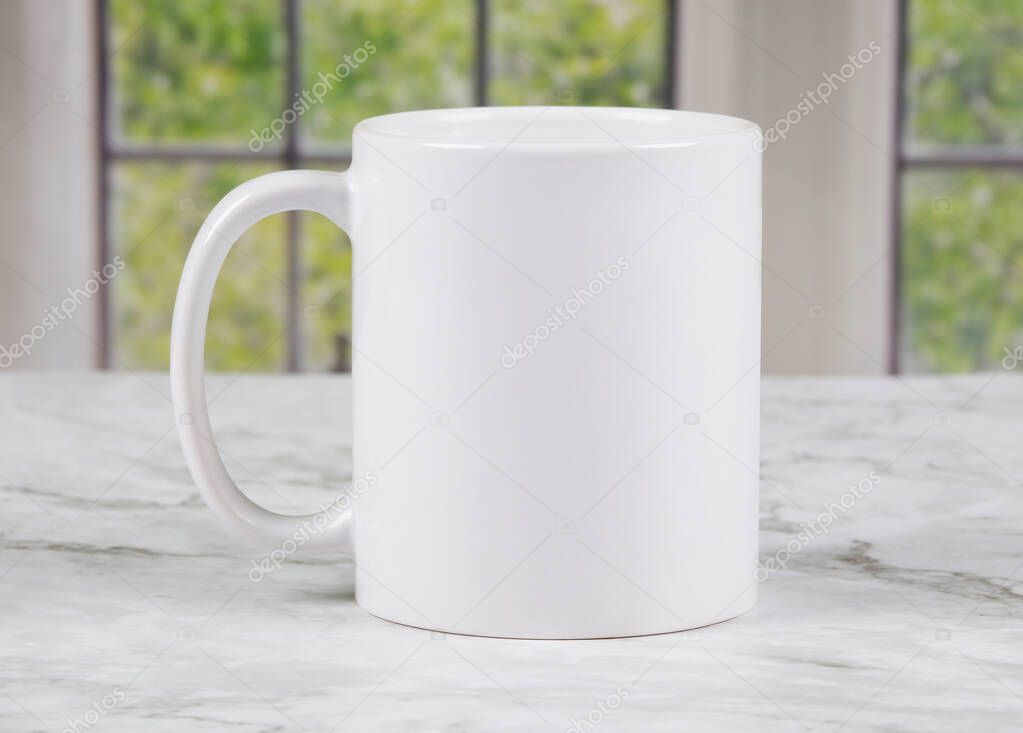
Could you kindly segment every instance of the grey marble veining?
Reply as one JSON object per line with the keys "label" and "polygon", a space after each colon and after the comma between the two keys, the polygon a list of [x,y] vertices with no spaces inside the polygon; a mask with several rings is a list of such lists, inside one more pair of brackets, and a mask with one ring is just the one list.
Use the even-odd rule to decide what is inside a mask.
{"label": "grey marble veining", "polygon": [[[352,565],[342,557],[300,552],[260,582],[250,580],[251,561],[261,553],[224,535],[191,486],[173,428],[164,374],[3,374],[0,390],[0,731],[104,731],[511,731],[525,730],[678,731],[902,731],[1019,730],[1023,714],[1023,522],[1022,379],[1011,373],[956,378],[768,379],[764,381],[760,556],[766,565],[788,544],[799,549],[762,583],[757,610],[732,621],[684,634],[607,641],[529,642],[436,635],[371,618],[352,602]],[[332,496],[351,473],[350,384],[344,377],[211,377],[212,416],[234,477],[252,497],[280,511],[295,511]],[[825,507],[874,474],[872,487],[805,544],[796,539]]]}

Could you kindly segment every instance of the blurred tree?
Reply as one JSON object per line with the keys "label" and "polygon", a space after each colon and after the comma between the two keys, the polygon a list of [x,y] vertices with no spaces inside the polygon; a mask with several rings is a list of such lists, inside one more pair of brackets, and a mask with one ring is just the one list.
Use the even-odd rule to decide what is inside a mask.
{"label": "blurred tree", "polygon": [[998,368],[1006,350],[1023,344],[1023,206],[1023,178],[1013,173],[962,170],[915,175],[907,180],[907,210],[904,241],[904,292],[906,321],[912,340],[907,366],[914,370],[963,371]]}
{"label": "blurred tree", "polygon": [[619,106],[663,106],[665,98],[667,21],[667,4],[661,0],[633,0],[627,3],[608,0],[566,0],[557,4],[538,0],[492,0],[493,30],[491,34],[491,91],[492,103],[505,105],[558,103]]}
{"label": "blurred tree", "polygon": [[1009,143],[1017,141],[1023,133],[1023,3],[1000,0],[930,0],[909,5],[909,47],[906,91],[909,116],[908,130],[910,142],[925,145],[956,143]]}
{"label": "blurred tree", "polygon": [[[302,87],[311,90],[323,74],[333,73],[341,63],[352,69],[351,74],[334,85],[327,95],[302,118],[303,135],[316,147],[326,143],[350,145],[352,128],[361,119],[385,113],[417,109],[470,105],[473,74],[473,16],[459,6],[473,7],[471,0],[352,0],[342,3],[331,0],[304,0],[302,20]],[[361,65],[351,55],[368,44],[368,57]]]}
{"label": "blurred tree", "polygon": [[321,371],[346,371],[350,366],[351,356],[349,342],[352,322],[350,285],[352,276],[352,253],[348,237],[323,216],[308,214],[302,218],[302,239],[303,271],[300,291],[304,303],[313,305],[312,314],[307,314],[303,321],[305,338],[305,367]]}
{"label": "blurred tree", "polygon": [[[115,165],[112,181],[115,252],[127,265],[112,283],[114,353],[119,363],[134,369],[167,369],[170,325],[177,284],[189,246],[206,215],[221,198],[244,181],[273,169],[264,165],[193,163],[176,164],[127,162]],[[245,234],[229,256],[215,290],[208,326],[206,362],[210,370],[277,370],[284,365],[285,236],[283,216],[262,221]]]}
{"label": "blurred tree", "polygon": [[281,114],[284,100],[285,41],[280,0],[206,0],[182,3],[129,0],[113,0],[110,46],[116,50],[111,61],[114,129],[122,139],[133,142],[188,143],[232,143],[241,150],[250,137],[250,128],[260,129]]}

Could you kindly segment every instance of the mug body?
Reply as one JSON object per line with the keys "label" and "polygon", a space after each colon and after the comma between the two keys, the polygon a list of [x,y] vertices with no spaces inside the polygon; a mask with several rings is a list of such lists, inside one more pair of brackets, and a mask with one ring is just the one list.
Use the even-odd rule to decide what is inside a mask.
{"label": "mug body", "polygon": [[592,638],[661,633],[703,626],[738,615],[755,604],[758,501],[761,207],[761,159],[756,125],[736,118],[663,110],[558,107],[441,110],[374,117],[356,126],[352,164],[354,471],[370,487],[353,502],[357,602],[372,614],[400,623],[452,633],[528,638]]}

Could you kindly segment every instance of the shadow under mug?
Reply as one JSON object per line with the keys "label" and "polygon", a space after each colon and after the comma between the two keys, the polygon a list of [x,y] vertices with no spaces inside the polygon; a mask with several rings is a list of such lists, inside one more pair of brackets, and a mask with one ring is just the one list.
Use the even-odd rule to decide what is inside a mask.
{"label": "shadow under mug", "polygon": [[[422,110],[360,121],[354,131],[352,166],[346,172],[288,171],[261,176],[238,187],[213,209],[192,245],[177,293],[170,347],[173,396],[187,464],[205,500],[227,526],[280,546],[302,528],[308,543],[327,543],[354,556],[357,604],[383,619],[444,632],[522,638],[622,637],[695,628],[736,616],[755,605],[758,509],[761,234],[761,136],[756,124],[731,117],[667,110],[567,107]],[[246,229],[264,217],[287,210],[318,211],[350,234],[353,250],[353,481],[335,502],[303,517],[275,514],[251,502],[230,479],[215,444],[202,383],[206,321],[218,272],[230,249]]]}

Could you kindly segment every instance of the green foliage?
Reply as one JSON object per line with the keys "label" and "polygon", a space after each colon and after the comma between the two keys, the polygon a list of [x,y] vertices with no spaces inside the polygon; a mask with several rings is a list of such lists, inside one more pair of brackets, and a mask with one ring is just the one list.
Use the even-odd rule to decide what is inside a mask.
{"label": "green foliage", "polygon": [[132,0],[113,0],[110,46],[118,51],[112,57],[112,91],[115,104],[114,124],[124,139],[139,142],[166,142],[233,143],[240,147],[250,138],[250,128],[261,129],[280,114],[285,100],[285,41],[279,0],[206,0],[168,3]]}
{"label": "green foliage", "polygon": [[[220,199],[241,182],[272,170],[262,165],[189,163],[181,164],[117,163],[112,176],[115,250],[127,265],[112,283],[114,353],[119,364],[135,369],[167,369],[171,314],[178,281],[188,249],[205,216]],[[206,363],[211,370],[270,370],[282,368],[284,355],[285,249],[284,217],[277,216],[263,221],[245,234],[229,256],[217,284],[208,325]]]}
{"label": "green foliage", "polygon": [[349,238],[328,220],[317,214],[302,215],[302,283],[300,290],[302,301],[319,309],[314,318],[304,318],[305,367],[313,370],[328,371],[344,370],[350,355],[344,341],[351,332],[352,317],[350,284],[352,276],[352,254]]}
{"label": "green foliage", "polygon": [[[350,143],[352,127],[360,120],[375,115],[415,109],[470,105],[473,73],[473,25],[471,0],[356,0],[340,3],[329,0],[306,0],[303,5],[302,88],[310,91],[321,79],[320,74],[332,74],[341,63],[355,69],[332,88],[323,100],[302,117],[304,135],[316,143]],[[355,66],[344,60],[368,43],[372,51],[364,62]]]}
{"label": "green foliage", "polygon": [[494,25],[491,37],[492,67],[491,96],[494,104],[550,104],[559,102],[575,104],[625,106],[660,106],[664,105],[666,21],[666,4],[660,0],[635,0],[631,2],[613,2],[609,0],[568,0],[554,4],[543,0],[492,0]]}
{"label": "green foliage", "polygon": [[1023,132],[1023,3],[1004,0],[928,0],[911,3],[910,12],[907,90],[910,115],[908,130],[911,140],[923,144],[958,143],[999,143],[1016,141]]}
{"label": "green foliage", "polygon": [[1015,173],[972,171],[914,174],[907,180],[907,207],[904,242],[904,308],[912,352],[909,367],[931,371],[965,371],[998,368],[1007,347],[1011,351],[1023,343],[1023,206],[1023,179]]}

